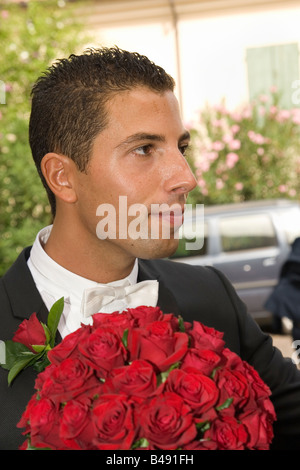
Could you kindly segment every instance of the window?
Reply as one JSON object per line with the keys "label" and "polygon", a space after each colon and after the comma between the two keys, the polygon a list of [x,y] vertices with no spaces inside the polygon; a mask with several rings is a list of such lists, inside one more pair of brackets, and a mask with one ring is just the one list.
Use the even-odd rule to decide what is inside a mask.
{"label": "window", "polygon": [[249,215],[230,217],[225,217],[220,220],[220,233],[221,237],[222,251],[226,253],[244,250],[251,250],[277,246],[276,234],[271,220],[267,215],[261,214],[249,214]]}
{"label": "window", "polygon": [[277,86],[278,92],[282,94],[280,98],[280,105],[285,108],[289,109],[295,106],[292,102],[293,91],[292,86],[293,82],[299,79],[299,58],[298,43],[292,44],[275,45],[268,47],[250,48],[246,51],[248,75],[249,96],[250,100],[256,99],[260,94],[269,94],[272,86]]}
{"label": "window", "polygon": [[279,214],[281,227],[283,228],[288,244],[292,244],[296,238],[300,237],[300,214],[298,209],[295,208],[290,210]]}

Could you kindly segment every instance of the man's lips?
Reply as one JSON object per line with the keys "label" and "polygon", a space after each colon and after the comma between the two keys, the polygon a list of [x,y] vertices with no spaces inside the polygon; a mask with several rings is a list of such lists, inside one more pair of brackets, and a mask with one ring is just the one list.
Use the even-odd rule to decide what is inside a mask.
{"label": "man's lips", "polygon": [[177,227],[182,225],[184,218],[184,217],[183,213],[179,214],[174,213],[170,212],[172,213],[163,213],[159,214],[159,216],[163,223],[167,223],[171,226]]}
{"label": "man's lips", "polygon": [[165,210],[155,211],[151,211],[151,212],[150,216],[159,217],[159,218],[164,224],[168,224],[173,227],[179,227],[183,224],[184,218],[184,208],[182,208],[179,204],[178,207],[172,208]]}

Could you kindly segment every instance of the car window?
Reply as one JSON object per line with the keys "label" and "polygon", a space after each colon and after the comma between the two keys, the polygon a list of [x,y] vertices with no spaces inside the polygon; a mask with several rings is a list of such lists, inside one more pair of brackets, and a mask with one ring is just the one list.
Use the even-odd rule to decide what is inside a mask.
{"label": "car window", "polygon": [[207,223],[204,222],[202,226],[200,231],[195,235],[195,228],[192,221],[184,221],[184,229],[180,231],[178,248],[174,255],[170,258],[188,257],[195,256],[203,256],[207,255],[208,251],[208,230]]}
{"label": "car window", "polygon": [[300,236],[300,212],[298,208],[293,208],[293,209],[278,214],[280,218],[280,226],[282,227],[286,237],[287,242],[291,245],[294,241],[294,240]]}
{"label": "car window", "polygon": [[226,253],[244,250],[251,250],[277,246],[276,234],[270,217],[265,214],[248,214],[250,215],[231,216],[220,218],[219,225],[222,251]]}

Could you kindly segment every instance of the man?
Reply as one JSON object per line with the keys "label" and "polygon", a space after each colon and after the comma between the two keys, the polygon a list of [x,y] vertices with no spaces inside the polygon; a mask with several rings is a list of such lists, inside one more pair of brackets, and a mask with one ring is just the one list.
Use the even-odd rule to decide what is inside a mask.
{"label": "man", "polygon": [[[75,329],[83,322],[91,321],[91,314],[100,311],[107,312],[141,304],[159,305],[163,311],[182,315],[186,321],[198,320],[223,332],[227,346],[254,366],[273,392],[272,398],[278,418],[275,428],[274,448],[297,448],[300,435],[300,375],[293,363],[282,358],[281,353],[272,347],[271,339],[260,331],[223,275],[211,268],[193,267],[165,260],[178,247],[176,233],[182,221],[182,213],[187,196],[196,184],[184,156],[190,137],[183,126],[174,92],[174,81],[165,71],[144,57],[114,48],[105,48],[57,62],[34,86],[30,124],[30,141],[33,157],[48,194],[53,214],[53,225],[40,231],[32,248],[25,249],[13,266],[3,277],[0,284],[1,340],[11,339],[20,322],[35,312],[44,322],[50,306],[61,296],[65,296],[65,307],[59,328],[61,338]],[[35,373],[29,367],[7,388],[7,372],[0,369],[0,449],[15,449],[24,441],[16,425],[33,391]],[[146,301],[141,292],[132,292],[128,298],[119,296],[109,304],[104,305],[100,290],[109,287],[133,288],[146,287]],[[132,213],[124,214],[124,199],[129,209],[138,204],[141,209],[141,236],[129,236],[129,226],[134,220]],[[115,209],[114,225],[108,217],[106,230],[102,224],[105,209]],[[177,206],[177,212],[157,211],[157,205],[165,207]],[[166,225],[169,229],[169,237],[161,236]],[[151,236],[152,225],[157,227],[156,236]],[[124,215],[127,221],[124,230]]]}

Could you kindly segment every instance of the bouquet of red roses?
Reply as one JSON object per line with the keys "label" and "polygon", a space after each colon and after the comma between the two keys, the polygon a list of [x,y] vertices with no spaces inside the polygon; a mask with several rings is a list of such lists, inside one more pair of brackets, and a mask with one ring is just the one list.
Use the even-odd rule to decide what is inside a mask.
{"label": "bouquet of red roses", "polygon": [[26,440],[20,449],[43,448],[57,450],[77,449],[82,450],[165,450],[268,449],[273,436],[272,424],[275,419],[274,408],[269,398],[270,391],[253,368],[234,353],[224,347],[223,334],[196,321],[191,324],[171,314],[163,314],[159,307],[141,307],[111,314],[94,314],[92,325],[84,325],[46,353],[50,363],[37,377],[35,385],[36,390],[17,426],[25,429]]}

